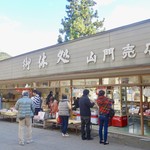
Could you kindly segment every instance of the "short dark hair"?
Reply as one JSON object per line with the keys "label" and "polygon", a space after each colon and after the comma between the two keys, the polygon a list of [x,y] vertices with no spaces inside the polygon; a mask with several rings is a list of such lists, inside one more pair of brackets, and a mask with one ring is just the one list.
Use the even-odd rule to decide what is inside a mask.
{"label": "short dark hair", "polygon": [[89,94],[89,90],[87,89],[86,88],[83,92],[83,95],[88,95]]}
{"label": "short dark hair", "polygon": [[98,96],[104,96],[105,95],[105,91],[101,90],[100,90],[98,94]]}
{"label": "short dark hair", "polygon": [[38,91],[37,90],[33,90],[32,92],[38,94]]}
{"label": "short dark hair", "polygon": [[67,95],[66,94],[62,94],[62,99],[67,99]]}

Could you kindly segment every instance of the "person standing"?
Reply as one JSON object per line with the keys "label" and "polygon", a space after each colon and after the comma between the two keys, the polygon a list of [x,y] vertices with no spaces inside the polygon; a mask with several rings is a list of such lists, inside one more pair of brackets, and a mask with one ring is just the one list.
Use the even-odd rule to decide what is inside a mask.
{"label": "person standing", "polygon": [[[109,112],[112,105],[112,102],[114,102],[105,96],[103,95],[105,95],[105,91],[101,90],[100,90],[98,94],[98,99],[96,100],[97,104],[99,107],[99,132],[100,144],[103,143],[105,145],[110,143],[107,140],[108,131],[109,119]],[[104,128],[104,135],[103,132],[103,126]]]}
{"label": "person standing", "polygon": [[33,117],[34,109],[33,101],[29,98],[29,92],[27,91],[23,91],[22,94],[23,97],[17,100],[16,104],[15,105],[15,109],[18,110],[18,114],[17,115],[19,122],[19,128],[18,133],[19,143],[20,145],[24,145],[24,127],[26,126],[27,128],[26,136],[27,135],[26,139],[28,144],[31,142],[32,142],[32,122],[31,118]]}
{"label": "person standing", "polygon": [[53,96],[53,99],[51,105],[51,110],[50,111],[52,118],[56,118],[56,114],[58,111],[58,102]]}
{"label": "person standing", "polygon": [[88,96],[89,95],[89,91],[90,90],[86,89],[83,92],[83,94],[81,98],[79,100],[80,115],[81,117],[81,136],[82,140],[92,140],[93,138],[91,136],[91,131],[90,127],[91,123],[91,112],[90,108],[91,108],[96,104],[93,102],[91,102]]}
{"label": "person standing", "polygon": [[67,100],[67,95],[63,94],[62,95],[62,100],[60,100],[58,107],[58,114],[61,119],[61,128],[62,136],[69,136],[69,134],[67,132],[69,119],[71,107],[71,103],[70,105],[68,98]]}
{"label": "person standing", "polygon": [[41,99],[39,95],[39,92],[37,90],[33,90],[33,97],[32,98],[34,105],[35,108],[34,115],[38,115],[38,112],[41,111]]}
{"label": "person standing", "polygon": [[79,97],[75,98],[76,97],[73,97],[73,101],[74,101],[72,110],[77,110],[75,109],[79,108]]}
{"label": "person standing", "polygon": [[46,106],[47,104],[49,108],[49,104],[51,99],[49,98],[53,97],[53,92],[51,90],[47,96],[46,101]]}

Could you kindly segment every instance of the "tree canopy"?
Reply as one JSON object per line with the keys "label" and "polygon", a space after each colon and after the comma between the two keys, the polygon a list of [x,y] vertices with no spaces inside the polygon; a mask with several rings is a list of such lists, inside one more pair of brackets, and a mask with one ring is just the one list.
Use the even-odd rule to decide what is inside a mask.
{"label": "tree canopy", "polygon": [[66,5],[66,9],[67,17],[63,17],[65,18],[61,20],[61,25],[62,23],[63,28],[59,29],[60,36],[59,34],[58,39],[58,43],[61,43],[65,41],[76,39],[80,37],[82,37],[94,34],[101,31],[100,30],[100,28],[102,32],[105,29],[103,28],[102,30],[104,20],[104,19],[100,21],[99,19],[98,21],[98,11],[93,8],[96,4],[97,3],[93,0],[67,0],[69,3],[69,5]]}
{"label": "tree canopy", "polygon": [[0,52],[0,61],[11,57],[10,55],[4,52]]}

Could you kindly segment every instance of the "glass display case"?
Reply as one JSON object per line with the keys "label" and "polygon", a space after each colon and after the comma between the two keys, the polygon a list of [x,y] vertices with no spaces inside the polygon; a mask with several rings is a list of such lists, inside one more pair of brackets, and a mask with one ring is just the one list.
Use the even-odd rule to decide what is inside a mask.
{"label": "glass display case", "polygon": [[111,122],[112,126],[123,127],[123,126],[127,126],[127,121],[128,123],[127,118],[126,104],[127,106],[126,100],[127,102],[126,93],[126,88],[124,88],[120,86],[113,86],[112,88],[108,87],[107,90],[107,97],[112,98],[114,100],[114,104],[113,106],[115,111],[115,115],[112,119]]}
{"label": "glass display case", "polygon": [[122,87],[118,86],[114,86],[113,94],[114,104],[115,116],[125,116],[126,114],[126,100],[127,102],[126,95],[126,89]]}

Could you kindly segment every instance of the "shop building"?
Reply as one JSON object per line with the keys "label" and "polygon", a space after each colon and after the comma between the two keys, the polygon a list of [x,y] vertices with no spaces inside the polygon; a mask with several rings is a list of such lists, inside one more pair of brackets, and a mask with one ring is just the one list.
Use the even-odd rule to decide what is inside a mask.
{"label": "shop building", "polygon": [[26,88],[31,89],[35,88],[42,92],[43,99],[48,95],[49,91],[53,91],[58,100],[59,100],[62,93],[66,93],[71,99],[75,96],[79,98],[82,94],[83,89],[87,88],[90,89],[90,99],[96,99],[98,90],[103,89],[105,90],[107,95],[115,100],[114,108],[116,112],[112,125],[117,128],[123,128],[131,126],[135,127],[137,122],[139,126],[138,132],[133,134],[146,135],[150,130],[150,19],[132,24],[107,31],[90,36],[44,48],[17,56],[0,62],[0,66],[1,70],[0,75],[0,91],[2,99],[2,108],[8,108],[12,106],[20,96],[20,91]]}

